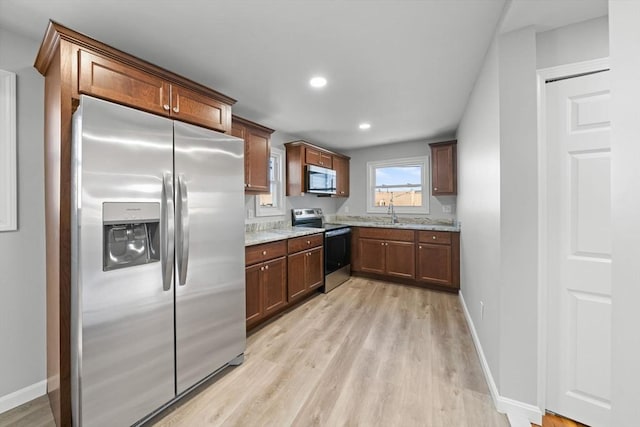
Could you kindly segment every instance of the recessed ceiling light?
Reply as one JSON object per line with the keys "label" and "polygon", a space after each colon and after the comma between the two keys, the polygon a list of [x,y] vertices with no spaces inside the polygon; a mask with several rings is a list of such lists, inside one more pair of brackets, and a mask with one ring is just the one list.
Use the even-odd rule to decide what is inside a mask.
{"label": "recessed ceiling light", "polygon": [[310,85],[315,88],[320,88],[324,87],[327,83],[327,82],[326,78],[319,76],[317,76],[310,79],[309,83]]}
{"label": "recessed ceiling light", "polygon": [[369,123],[361,123],[359,126],[360,129],[363,130],[367,130],[371,128],[371,124]]}

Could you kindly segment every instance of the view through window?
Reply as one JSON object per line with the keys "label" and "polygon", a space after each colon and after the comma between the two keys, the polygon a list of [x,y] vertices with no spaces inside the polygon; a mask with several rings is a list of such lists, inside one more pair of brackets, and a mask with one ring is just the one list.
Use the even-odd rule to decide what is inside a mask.
{"label": "view through window", "polygon": [[392,203],[396,212],[413,213],[428,213],[428,193],[423,193],[428,187],[428,157],[415,157],[413,158],[377,161],[368,163],[368,190],[369,188],[367,212],[387,213],[389,207]]}

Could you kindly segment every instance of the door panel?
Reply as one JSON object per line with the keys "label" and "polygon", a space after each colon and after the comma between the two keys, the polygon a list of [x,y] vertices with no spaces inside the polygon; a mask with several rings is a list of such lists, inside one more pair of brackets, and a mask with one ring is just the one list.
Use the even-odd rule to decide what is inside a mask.
{"label": "door panel", "polygon": [[[180,122],[174,122],[175,162],[175,177],[182,177],[188,198],[188,218],[184,219],[183,224],[188,224],[188,243],[188,260],[182,262],[188,266],[185,285],[176,285],[176,362],[177,390],[180,394],[245,351],[245,304],[244,219],[243,214],[244,198],[243,141],[236,138]],[[176,263],[180,267],[180,209],[176,202]],[[181,187],[176,179],[176,188]]]}
{"label": "door panel", "polygon": [[385,243],[386,251],[386,264],[387,274],[391,276],[410,278],[415,278],[415,243],[390,241]]}
{"label": "door panel", "polygon": [[384,241],[375,239],[366,239],[360,238],[358,241],[358,250],[360,257],[360,265],[361,271],[382,274],[386,272],[385,262],[386,256],[386,252],[384,244]]}
{"label": "door panel", "polygon": [[264,314],[266,315],[282,307],[286,302],[286,273],[287,265],[285,256],[265,263],[264,267],[264,271],[262,271],[264,292]]}
{"label": "door panel", "polygon": [[[74,416],[79,425],[130,425],[170,400],[174,397],[173,289],[163,290],[161,261],[107,271],[103,271],[103,203],[108,202],[146,202],[161,205],[163,174],[172,172],[172,124],[170,120],[82,95],[80,106],[74,117],[73,163],[80,169],[74,178],[75,204],[81,207],[74,221],[73,251],[74,269],[72,292],[74,323],[72,327]],[[76,405],[81,401],[82,408]]]}
{"label": "door panel", "polygon": [[306,281],[309,289],[313,289],[322,286],[324,282],[324,270],[323,253],[324,255],[323,247],[318,247],[307,252],[306,259],[306,275],[307,273]]}
{"label": "door panel", "polygon": [[590,425],[608,426],[610,411],[611,343],[611,204],[609,120],[608,112],[609,94],[608,71],[595,74],[563,80],[547,84],[547,133],[548,255],[549,327],[548,334],[547,409]]}

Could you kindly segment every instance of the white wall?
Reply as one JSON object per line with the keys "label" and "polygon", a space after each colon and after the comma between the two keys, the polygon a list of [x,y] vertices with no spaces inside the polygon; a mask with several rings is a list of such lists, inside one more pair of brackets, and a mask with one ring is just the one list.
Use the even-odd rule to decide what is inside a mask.
{"label": "white wall", "polygon": [[640,2],[611,0],[609,4],[610,30],[610,59],[612,83],[611,113],[612,125],[612,164],[613,280],[613,324],[612,347],[613,362],[612,381],[612,426],[635,426],[640,418],[640,392],[637,387],[640,382],[640,334],[637,329],[640,324],[640,313],[638,306],[640,298],[640,220],[640,169],[637,165],[640,160],[640,126],[638,102],[640,98],[640,56],[637,51],[640,44]]}
{"label": "white wall", "polygon": [[[45,256],[44,233],[44,146],[43,142],[44,104],[44,80],[32,66],[39,44],[0,28],[0,68],[17,73],[17,122],[18,186],[18,232],[0,232],[0,413],[5,408],[6,396],[45,380]],[[39,390],[44,393],[44,384]]]}
{"label": "white wall", "polygon": [[607,57],[609,53],[609,37],[608,16],[598,18],[539,33],[536,35],[537,53],[537,68],[544,68],[594,59]]}
{"label": "white wall", "polygon": [[[350,164],[350,197],[346,200],[338,200],[338,215],[367,215],[366,207],[367,199],[366,193],[367,185],[367,162],[374,161],[405,158],[415,156],[430,156],[430,149],[428,143],[437,141],[415,141],[409,142],[375,146],[346,152],[345,154],[351,157]],[[408,216],[412,217],[425,216],[436,219],[440,218],[449,219],[455,219],[456,196],[442,196],[436,197],[430,196],[430,215],[404,214],[398,214],[399,217]],[[452,205],[452,214],[442,212],[442,204]]]}
{"label": "white wall", "polygon": [[[483,351],[495,382],[499,384],[500,314],[500,290],[497,279],[500,275],[500,126],[498,59],[497,43],[494,42],[488,52],[458,129],[458,219],[463,225],[461,236],[461,292],[481,343]],[[484,318],[480,312],[480,302],[484,302]]]}
{"label": "white wall", "polygon": [[535,33],[532,26],[499,36],[500,145],[500,175],[501,197],[500,201],[501,257],[501,290],[500,375],[499,388],[502,395],[530,404],[537,404],[537,341],[537,242],[538,230],[537,123],[536,56]]}

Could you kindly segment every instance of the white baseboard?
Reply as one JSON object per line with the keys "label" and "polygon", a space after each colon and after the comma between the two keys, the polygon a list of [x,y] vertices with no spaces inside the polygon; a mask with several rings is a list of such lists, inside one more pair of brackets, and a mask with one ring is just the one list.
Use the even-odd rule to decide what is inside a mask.
{"label": "white baseboard", "polygon": [[475,347],[480,360],[481,366],[494,403],[495,408],[498,412],[507,414],[512,427],[528,426],[532,423],[541,424],[542,420],[542,411],[536,406],[508,398],[500,395],[486,358],[483,351],[478,335],[464,299],[462,292],[459,292],[459,296],[465,317],[470,330]]}
{"label": "white baseboard", "polygon": [[4,396],[0,397],[0,414],[28,402],[45,394],[47,385],[46,379],[44,380],[26,387]]}

